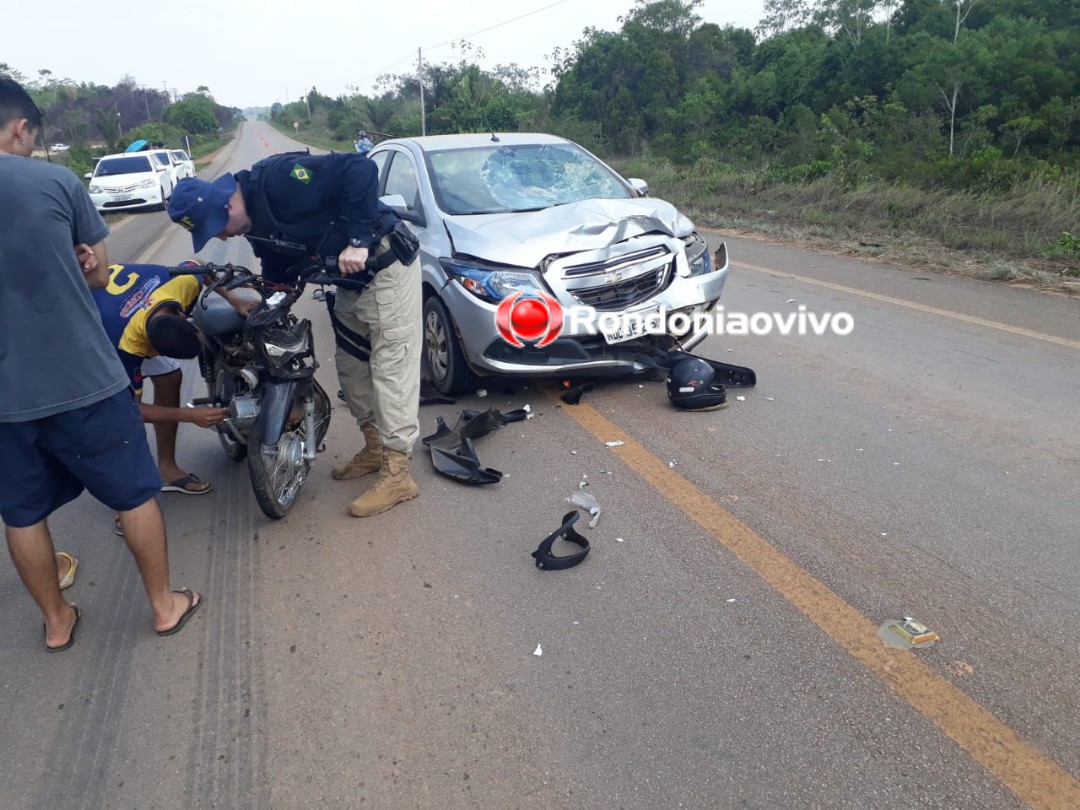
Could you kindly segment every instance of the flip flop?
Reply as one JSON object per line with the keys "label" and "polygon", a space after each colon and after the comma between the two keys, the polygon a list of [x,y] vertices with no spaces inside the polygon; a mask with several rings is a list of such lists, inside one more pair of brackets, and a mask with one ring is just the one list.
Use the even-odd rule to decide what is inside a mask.
{"label": "flip flop", "polygon": [[189,603],[188,607],[173,627],[166,630],[160,630],[156,631],[157,635],[162,637],[172,635],[178,633],[183,627],[187,621],[202,605],[203,599],[200,594],[198,601],[195,601],[195,592],[188,588],[178,591],[173,592],[184,595],[188,598]]}
{"label": "flip flop", "polygon": [[188,489],[188,485],[193,484],[204,483],[194,474],[189,474],[181,478],[177,479],[162,486],[161,492],[177,492],[188,495],[203,495],[209,493],[213,488],[212,484],[208,484],[205,489],[197,490]]}
{"label": "flip flop", "polygon": [[61,557],[68,561],[69,566],[66,574],[59,581],[60,590],[65,590],[71,587],[74,583],[76,573],[78,565],[78,560],[68,553],[64,552],[57,552],[55,556]]}
{"label": "flip flop", "polygon": [[72,627],[68,641],[63,645],[51,647],[46,643],[46,651],[49,653],[56,653],[64,651],[72,647],[75,640],[75,631],[81,616],[81,612],[76,604],[69,604],[75,614],[75,620]]}

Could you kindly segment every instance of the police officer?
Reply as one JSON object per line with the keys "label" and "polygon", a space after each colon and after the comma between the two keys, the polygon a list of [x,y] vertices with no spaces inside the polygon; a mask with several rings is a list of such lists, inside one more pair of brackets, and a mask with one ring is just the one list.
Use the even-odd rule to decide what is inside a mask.
{"label": "police officer", "polygon": [[359,278],[369,260],[379,269],[363,292],[339,288],[330,309],[337,345],[336,359],[339,381],[349,407],[365,438],[365,449],[331,472],[340,481],[379,472],[374,484],[348,506],[350,515],[364,517],[380,513],[420,494],[407,466],[418,434],[421,316],[421,281],[414,241],[410,251],[402,248],[401,232],[412,238],[392,210],[378,202],[376,165],[360,154],[328,154],[288,153],[265,158],[249,170],[221,176],[212,182],[187,177],[177,185],[169,205],[170,218],[190,231],[196,253],[211,239],[245,235],[261,263],[264,278],[288,284],[309,255],[337,256],[340,272]]}

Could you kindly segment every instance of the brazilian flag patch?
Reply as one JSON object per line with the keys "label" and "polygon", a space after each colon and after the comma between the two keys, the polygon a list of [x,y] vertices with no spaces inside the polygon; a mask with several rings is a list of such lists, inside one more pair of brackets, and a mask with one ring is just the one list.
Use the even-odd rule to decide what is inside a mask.
{"label": "brazilian flag patch", "polygon": [[290,173],[290,176],[306,185],[310,183],[313,178],[313,175],[307,168],[295,163]]}

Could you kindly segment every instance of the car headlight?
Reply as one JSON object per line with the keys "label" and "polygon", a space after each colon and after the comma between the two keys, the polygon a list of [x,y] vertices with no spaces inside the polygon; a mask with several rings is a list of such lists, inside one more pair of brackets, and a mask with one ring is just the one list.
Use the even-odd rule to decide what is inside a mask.
{"label": "car headlight", "polygon": [[156,180],[152,179],[148,179],[141,182],[137,185],[137,188],[151,188],[157,185]]}
{"label": "car headlight", "polygon": [[98,194],[103,192],[103,189],[99,186],[95,184],[90,184],[88,190],[89,194]]}
{"label": "car headlight", "polygon": [[548,293],[536,272],[522,269],[510,269],[484,265],[478,262],[465,262],[458,260],[443,258],[439,261],[449,276],[476,297],[491,303],[496,303],[515,293]]}
{"label": "car headlight", "polygon": [[687,260],[690,268],[690,276],[696,276],[705,274],[711,271],[712,264],[705,239],[695,232],[685,239]]}

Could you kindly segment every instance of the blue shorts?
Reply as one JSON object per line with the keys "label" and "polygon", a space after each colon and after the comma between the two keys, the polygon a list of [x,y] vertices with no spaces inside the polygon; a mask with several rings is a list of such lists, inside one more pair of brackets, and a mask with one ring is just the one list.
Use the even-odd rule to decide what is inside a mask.
{"label": "blue shorts", "polygon": [[0,423],[0,445],[3,449],[3,459],[0,463],[0,517],[10,527],[31,527],[80,495],[84,488],[100,501],[115,511],[129,511],[155,497],[162,487],[162,480],[148,446],[144,424],[132,391],[126,390],[92,405],[28,422]]}

